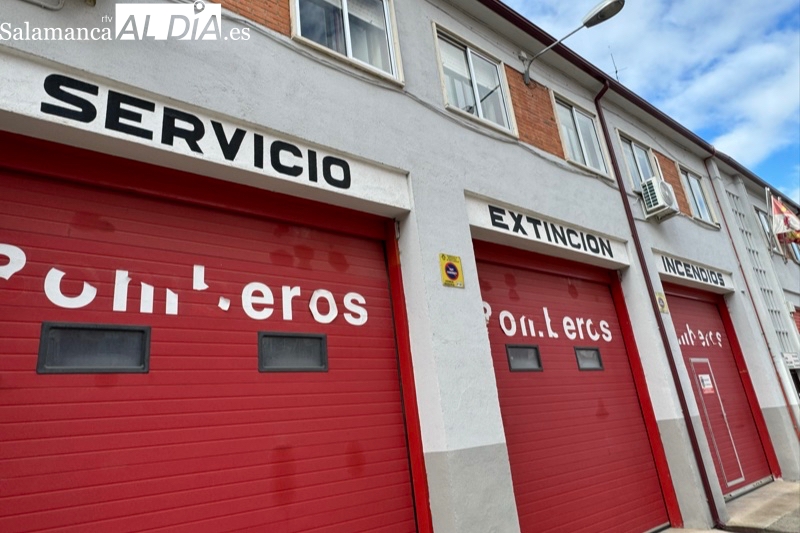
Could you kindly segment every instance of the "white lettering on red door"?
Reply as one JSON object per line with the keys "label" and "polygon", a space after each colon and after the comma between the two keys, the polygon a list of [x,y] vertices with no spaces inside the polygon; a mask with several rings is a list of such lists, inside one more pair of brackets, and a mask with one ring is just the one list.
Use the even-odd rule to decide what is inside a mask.
{"label": "white lettering on red door", "polygon": [[704,347],[717,346],[721,348],[723,347],[721,332],[709,330],[704,332],[704,331],[698,328],[694,330],[688,323],[684,325],[686,330],[682,333],[679,332],[679,346],[693,346],[697,345]]}
{"label": "white lettering on red door", "polygon": [[483,309],[485,321],[486,325],[488,326],[492,313],[492,309],[490,305],[486,302],[484,300],[483,305]]}
{"label": "white lettering on red door", "polygon": [[506,336],[513,337],[516,333],[516,323],[513,316],[510,312],[506,311],[501,311],[499,315],[499,320],[500,326]]}
{"label": "white lettering on red door", "polygon": [[88,305],[94,300],[97,293],[97,289],[89,283],[84,281],[81,293],[73,297],[65,296],[61,289],[61,282],[66,274],[62,271],[53,267],[45,277],[44,286],[44,290],[46,295],[51,302],[60,307],[70,309],[76,309],[84,307]]}
{"label": "white lettering on red door", "polygon": [[584,340],[584,330],[588,338],[595,341],[602,337],[604,341],[609,342],[612,338],[608,322],[601,320],[598,324],[599,332],[594,329],[592,319],[585,319],[581,317],[573,318],[565,316],[562,322],[563,330],[566,336],[571,340],[579,339]]}
{"label": "white lettering on red door", "polygon": [[153,313],[154,301],[154,287],[151,285],[143,282],[139,285],[141,286],[140,307],[140,313],[147,314]]}
{"label": "white lettering on red door", "polygon": [[[257,320],[264,320],[268,318],[273,314],[273,310],[270,306],[274,305],[274,298],[271,290],[267,285],[257,282],[251,282],[245,286],[242,292],[242,306],[246,314],[251,318]],[[264,306],[259,309],[255,309],[255,305]]]}
{"label": "white lettering on red door", "polygon": [[[128,271],[118,270],[115,273],[114,296],[112,310],[118,312],[124,312],[127,310],[128,288],[131,279],[128,275]],[[142,298],[143,302],[142,307],[148,307],[144,301],[146,296],[143,293]]]}
{"label": "white lettering on red door", "polygon": [[193,290],[199,291],[203,291],[208,289],[208,285],[204,282],[205,272],[205,267],[202,265],[193,265]]}
{"label": "white lettering on red door", "polygon": [[[338,311],[333,295],[329,290],[319,289],[313,292],[309,305],[309,308],[315,320],[320,323],[327,324],[331,323],[336,318]],[[319,299],[326,299],[328,309],[327,313],[322,313],[319,309]]]}
{"label": "white lettering on red door", "polygon": [[[520,337],[538,337],[559,338],[559,332],[554,328],[548,307],[542,307],[540,316],[523,315],[517,318],[509,310],[502,310],[498,315],[498,323],[505,336],[514,337],[519,331]],[[571,340],[585,340],[610,342],[613,338],[609,322],[595,318],[564,316],[560,321],[556,320],[555,324],[561,324],[561,333]],[[487,302],[483,302],[484,315],[488,326],[492,315],[491,307]]]}
{"label": "white lettering on red door", "polygon": [[[98,288],[84,280],[79,294],[73,295],[64,294],[62,283],[67,273],[53,266],[44,277],[44,293],[51,303],[65,309],[81,309],[93,303],[98,295]],[[273,316],[275,309],[275,297],[271,288],[263,283],[255,281],[244,285],[241,294],[241,302],[244,313],[253,320],[266,320]],[[314,320],[322,324],[331,324],[339,315],[339,305],[333,293],[323,287],[311,291],[308,308]],[[364,296],[356,292],[347,292],[340,301],[345,311],[342,315],[344,321],[353,326],[362,326],[368,322],[367,302]],[[128,312],[129,286],[136,276],[127,270],[114,270],[113,291],[111,302],[111,311],[123,313]],[[25,252],[16,246],[0,242],[0,262],[4,256],[8,262],[0,267],[0,279],[8,280],[25,267],[27,260]],[[293,300],[310,293],[299,286],[284,285],[280,288],[282,320],[291,322],[294,317]],[[139,313],[151,315],[154,311],[154,296],[156,287],[140,281],[140,292]],[[205,281],[205,265],[192,265],[192,288],[196,291],[206,291],[210,287]],[[169,315],[179,315],[179,293],[166,287],[164,314]],[[227,296],[219,296],[217,307],[224,312],[230,311],[231,301]]]}
{"label": "white lettering on red door", "polygon": [[[547,307],[543,307],[543,311],[547,329],[548,337],[553,338],[557,338],[560,336],[552,328],[551,321]],[[539,337],[544,335],[540,332]]]}
{"label": "white lettering on red door", "polygon": [[345,295],[344,300],[344,307],[350,312],[344,313],[345,321],[354,326],[363,326],[367,321],[368,314],[365,307],[366,301],[363,296],[358,293],[350,292]]}
{"label": "white lettering on red door", "polygon": [[21,270],[26,265],[26,255],[23,250],[15,246],[6,244],[0,244],[0,255],[3,255],[7,257],[9,262],[6,265],[0,266],[0,278],[7,280],[13,275]]}

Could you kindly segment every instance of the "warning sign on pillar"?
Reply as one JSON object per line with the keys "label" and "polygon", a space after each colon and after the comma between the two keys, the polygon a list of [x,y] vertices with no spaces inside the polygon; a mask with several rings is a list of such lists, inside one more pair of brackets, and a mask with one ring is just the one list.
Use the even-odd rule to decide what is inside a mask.
{"label": "warning sign on pillar", "polygon": [[715,394],[713,383],[710,375],[706,374],[699,374],[698,376],[700,384],[701,389],[703,394]]}
{"label": "warning sign on pillar", "polygon": [[800,369],[800,354],[794,353],[783,352],[782,355],[786,364],[789,369]]}
{"label": "warning sign on pillar", "polygon": [[457,288],[464,288],[463,274],[460,257],[441,253],[439,257],[440,261],[440,268],[443,285],[445,286]]}

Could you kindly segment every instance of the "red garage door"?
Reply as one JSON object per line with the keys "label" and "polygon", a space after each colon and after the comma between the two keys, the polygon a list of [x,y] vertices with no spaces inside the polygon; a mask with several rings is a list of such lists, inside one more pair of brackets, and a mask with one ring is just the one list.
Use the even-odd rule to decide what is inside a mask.
{"label": "red garage door", "polygon": [[482,243],[476,243],[480,284],[485,307],[520,524],[523,532],[644,532],[668,523],[668,519],[654,460],[610,288],[608,273]]}
{"label": "red garage door", "polygon": [[737,367],[732,350],[714,295],[684,290],[679,287],[670,287],[668,294],[668,304],[686,366],[692,381],[692,386],[723,494],[728,495],[738,490],[772,477],[765,453],[745,391],[742,374]]}
{"label": "red garage door", "polygon": [[[0,170],[0,400],[0,531],[116,532],[140,531],[389,532],[416,531],[384,244],[378,239],[355,236],[139,194],[19,174]],[[382,234],[383,221],[196,177],[119,160],[119,174],[110,176],[127,190],[160,183],[174,196],[192,191],[206,203],[243,204],[253,211],[291,214],[295,220],[330,220],[331,225]],[[70,169],[83,164],[77,159],[62,162]]]}

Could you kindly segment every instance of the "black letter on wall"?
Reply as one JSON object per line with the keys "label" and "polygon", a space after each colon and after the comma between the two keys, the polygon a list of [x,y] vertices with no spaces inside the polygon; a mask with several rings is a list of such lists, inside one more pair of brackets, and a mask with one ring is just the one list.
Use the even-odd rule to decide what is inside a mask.
{"label": "black letter on wall", "polygon": [[303,170],[301,166],[288,166],[283,164],[280,159],[280,155],[282,151],[286,151],[299,158],[302,158],[302,153],[299,148],[289,143],[281,141],[275,141],[271,144],[270,151],[271,163],[273,167],[277,172],[294,177],[296,177],[302,174]]}
{"label": "black letter on wall", "polygon": [[[326,182],[332,186],[343,189],[349,189],[351,182],[351,177],[349,164],[344,160],[331,156],[324,157],[322,162],[323,166],[323,176]],[[339,167],[342,171],[342,175],[341,179],[336,179],[331,172],[331,167]]]}
{"label": "black letter on wall", "polygon": [[91,102],[64,90],[65,87],[97,96],[99,91],[98,86],[90,84],[64,76],[56,74],[51,74],[44,79],[44,89],[48,95],[62,102],[72,105],[79,109],[72,109],[43,102],[40,108],[41,112],[86,123],[92,122],[97,117],[97,110]]}
{"label": "black letter on wall", "polygon": [[120,107],[124,104],[152,112],[155,110],[155,104],[135,97],[109,90],[108,99],[105,127],[108,129],[140,137],[149,140],[153,140],[153,134],[151,131],[128,124],[121,123],[120,120],[124,119],[138,123],[142,122],[142,114]]}
{"label": "black letter on wall", "polygon": [[[203,154],[198,142],[205,134],[205,129],[203,123],[196,116],[171,108],[165,107],[163,121],[161,142],[166,145],[173,146],[175,136],[184,139],[192,151]],[[176,126],[176,120],[180,120],[191,125],[191,129],[180,128]]]}
{"label": "black letter on wall", "polygon": [[218,141],[219,145],[226,160],[230,161],[234,160],[240,148],[245,136],[246,131],[240,128],[236,129],[230,141],[227,138],[221,123],[212,120],[212,125]]}

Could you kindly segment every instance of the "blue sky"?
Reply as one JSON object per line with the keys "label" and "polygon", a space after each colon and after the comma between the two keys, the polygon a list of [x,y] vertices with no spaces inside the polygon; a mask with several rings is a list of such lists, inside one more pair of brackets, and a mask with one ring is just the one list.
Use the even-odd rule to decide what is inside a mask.
{"label": "blue sky", "polygon": [[[615,76],[611,53],[615,61],[620,82],[800,203],[800,0],[627,0],[625,7],[616,17],[596,27],[581,30],[564,43],[607,73]],[[561,37],[579,25],[583,17],[599,0],[503,0],[510,6],[555,37]]]}

